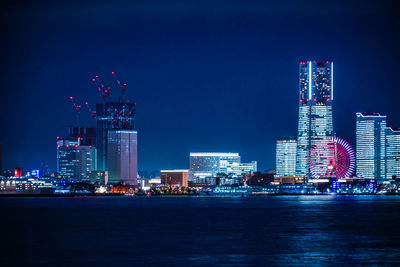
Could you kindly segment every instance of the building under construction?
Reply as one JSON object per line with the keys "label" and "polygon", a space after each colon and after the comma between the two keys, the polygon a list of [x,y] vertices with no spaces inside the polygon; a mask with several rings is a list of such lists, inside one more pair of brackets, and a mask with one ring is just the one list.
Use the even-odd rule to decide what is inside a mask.
{"label": "building under construction", "polygon": [[97,104],[96,107],[96,141],[98,160],[98,165],[100,170],[107,170],[108,163],[107,162],[107,154],[108,132],[111,130],[134,130],[134,117],[135,103],[129,103],[106,102],[107,103]]}
{"label": "building under construction", "polygon": [[108,171],[108,180],[112,183],[121,183],[137,185],[137,133],[134,129],[135,104],[126,99],[125,95],[127,83],[121,83],[114,72],[110,73],[115,79],[117,84],[120,89],[120,94],[117,101],[112,101],[110,96],[112,89],[110,86],[105,86],[100,80],[97,74],[92,80],[103,99],[103,103],[97,104],[95,110],[92,110],[88,102],[84,103],[96,123],[96,129],[93,128],[79,127],[79,116],[82,107],[71,95],[70,99],[77,113],[77,127],[70,127],[70,137],[78,138],[80,141],[86,140],[88,145],[96,147],[97,157],[97,169],[92,171]]}
{"label": "building under construction", "polygon": [[127,84],[120,81],[114,72],[110,73],[115,79],[117,84],[120,88],[120,94],[117,101],[111,101],[110,96],[112,88],[103,84],[97,74],[92,80],[98,90],[102,95],[104,102],[96,105],[95,117],[96,121],[96,140],[98,169],[102,171],[108,171],[108,175],[109,181],[115,183],[119,182],[136,185],[137,183],[137,133],[134,129],[135,104],[126,99],[125,95]]}

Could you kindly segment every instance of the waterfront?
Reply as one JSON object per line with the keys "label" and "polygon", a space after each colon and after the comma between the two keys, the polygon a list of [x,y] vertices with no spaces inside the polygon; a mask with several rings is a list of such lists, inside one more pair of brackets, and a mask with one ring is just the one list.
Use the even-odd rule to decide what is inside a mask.
{"label": "waterfront", "polygon": [[213,264],[229,266],[234,264],[241,265],[269,265],[358,264],[368,263],[400,265],[400,230],[398,226],[400,219],[400,196],[298,196],[240,197],[202,197],[196,196],[160,197],[83,197],[61,198],[0,198],[2,224],[3,256],[1,260],[2,264],[33,265],[40,264],[45,266],[98,265],[102,266],[195,265]]}

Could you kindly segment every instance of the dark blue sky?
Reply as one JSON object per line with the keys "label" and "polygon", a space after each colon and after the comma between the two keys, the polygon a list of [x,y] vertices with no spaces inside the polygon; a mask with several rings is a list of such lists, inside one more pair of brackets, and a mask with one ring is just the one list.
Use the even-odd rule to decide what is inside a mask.
{"label": "dark blue sky", "polygon": [[[75,123],[75,114],[68,97],[72,95],[80,102],[88,101],[93,104],[102,101],[90,80],[94,74],[109,75],[110,71],[116,71],[121,80],[128,82],[128,97],[137,103],[136,125],[139,135],[139,170],[150,170],[167,168],[188,168],[188,153],[194,151],[239,152],[244,161],[258,160],[261,170],[275,167],[275,141],[279,136],[296,135],[298,104],[298,61],[303,60],[331,60],[335,62],[335,90],[334,123],[336,134],[355,145],[355,111],[381,112],[388,115],[388,125],[400,127],[399,101],[400,45],[399,37],[400,16],[395,2],[379,1],[277,1],[273,3],[258,1],[194,1],[146,1],[131,3],[120,1],[101,2],[84,1],[58,1],[33,3],[11,1],[1,7],[1,96],[0,115],[1,123],[0,140],[3,144],[3,167],[10,168],[20,166],[26,169],[39,167],[42,162],[56,168],[56,136],[66,135],[66,127]],[[91,124],[90,115],[83,108],[80,124]]]}

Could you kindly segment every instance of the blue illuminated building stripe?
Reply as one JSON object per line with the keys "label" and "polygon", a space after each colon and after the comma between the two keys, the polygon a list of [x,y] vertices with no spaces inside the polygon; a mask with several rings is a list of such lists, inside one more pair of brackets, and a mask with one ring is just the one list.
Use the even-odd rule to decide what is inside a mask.
{"label": "blue illuminated building stripe", "polygon": [[312,63],[313,62],[309,61],[309,97],[310,101],[312,97]]}
{"label": "blue illuminated building stripe", "polygon": [[333,100],[333,62],[331,62],[331,100]]}

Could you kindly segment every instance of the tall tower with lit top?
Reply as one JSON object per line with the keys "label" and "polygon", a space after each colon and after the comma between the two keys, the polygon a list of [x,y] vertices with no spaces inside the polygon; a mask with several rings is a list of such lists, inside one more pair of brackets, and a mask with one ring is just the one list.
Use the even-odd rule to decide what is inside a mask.
{"label": "tall tower with lit top", "polygon": [[296,175],[309,177],[308,162],[309,153],[310,149],[313,145],[329,136],[334,136],[333,125],[332,111],[334,95],[333,80],[333,62],[327,61],[322,62],[313,61],[299,62],[299,114],[297,142],[296,161]]}

